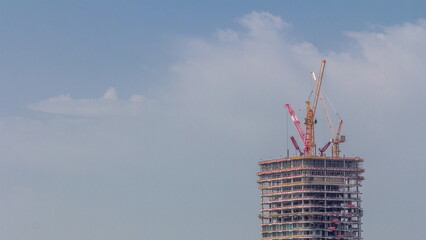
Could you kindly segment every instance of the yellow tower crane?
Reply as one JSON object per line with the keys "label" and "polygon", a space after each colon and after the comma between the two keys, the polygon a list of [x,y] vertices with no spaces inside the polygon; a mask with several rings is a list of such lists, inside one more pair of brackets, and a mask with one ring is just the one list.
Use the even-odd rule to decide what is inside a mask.
{"label": "yellow tower crane", "polygon": [[[319,97],[323,106],[324,114],[327,120],[331,135],[332,136],[331,143],[333,143],[332,150],[332,156],[335,157],[339,157],[340,153],[340,148],[339,144],[345,142],[345,136],[341,134],[342,127],[343,123],[343,121],[337,113],[335,114],[340,118],[337,130],[337,132],[334,130],[332,122],[329,114],[327,110],[327,108],[322,91],[319,93]],[[314,73],[312,71],[311,73],[315,83],[317,83],[317,79]],[[326,144],[326,146],[321,149],[320,150],[322,155],[329,144]]]}
{"label": "yellow tower crane", "polygon": [[[304,151],[302,153],[294,137],[290,137],[296,149],[304,156],[316,156],[316,150],[315,135],[314,126],[316,123],[315,117],[318,101],[320,99],[323,106],[324,112],[331,132],[332,138],[329,142],[327,142],[323,148],[319,148],[320,154],[322,157],[329,146],[333,142],[332,151],[332,157],[339,157],[340,151],[339,144],[345,141],[345,136],[341,135],[342,126],[343,122],[341,118],[338,127],[337,132],[334,130],[332,122],[327,110],[323,94],[321,90],[321,86],[323,78],[326,60],[322,60],[322,61],[318,77],[317,79],[315,75],[312,71],[311,73],[314,80],[314,99],[312,103],[308,100],[306,102],[306,115],[304,123],[306,126],[306,134],[303,130],[294,110],[289,104],[285,104],[285,106],[288,110],[293,122],[295,125],[304,146]],[[339,115],[336,113],[337,117]]]}
{"label": "yellow tower crane", "polygon": [[314,156],[315,154],[316,146],[315,141],[314,126],[316,123],[315,116],[317,105],[321,90],[321,87],[324,70],[326,62],[326,60],[322,60],[318,78],[315,82],[315,87],[314,98],[312,106],[312,108],[309,100],[305,102],[306,104],[306,116],[304,124],[306,125],[306,140],[305,155],[310,156]]}

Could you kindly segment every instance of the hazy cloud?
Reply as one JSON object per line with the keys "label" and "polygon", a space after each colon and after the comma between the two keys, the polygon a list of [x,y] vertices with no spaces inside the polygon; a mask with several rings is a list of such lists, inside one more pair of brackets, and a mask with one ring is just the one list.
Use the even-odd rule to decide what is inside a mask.
{"label": "hazy cloud", "polygon": [[267,12],[261,12],[253,11],[253,12],[239,19],[238,21],[242,26],[246,27],[251,35],[258,36],[270,33],[274,34],[283,29],[291,26],[291,24],[284,22],[281,17],[273,15]]}
{"label": "hazy cloud", "polygon": [[115,88],[110,87],[106,91],[102,98],[96,99],[75,99],[68,95],[61,95],[44,100],[38,103],[29,105],[31,110],[57,114],[91,117],[124,114],[137,114],[142,111],[144,98],[139,95],[132,95],[131,100],[122,100],[118,99]]}
{"label": "hazy cloud", "polygon": [[231,42],[239,40],[238,33],[230,29],[219,29],[215,34],[219,39],[220,40],[224,42]]}
{"label": "hazy cloud", "polygon": [[108,88],[103,97],[103,99],[105,99],[116,100],[117,98],[117,94],[115,88],[111,87],[109,88]]}

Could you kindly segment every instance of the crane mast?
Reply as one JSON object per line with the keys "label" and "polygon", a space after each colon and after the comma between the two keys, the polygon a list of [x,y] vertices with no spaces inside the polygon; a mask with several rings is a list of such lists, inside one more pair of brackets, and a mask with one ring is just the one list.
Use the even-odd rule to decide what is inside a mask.
{"label": "crane mast", "polygon": [[315,89],[315,93],[313,107],[312,107],[314,115],[315,115],[317,106],[318,100],[320,96],[321,91],[321,87],[324,71],[326,60],[322,60],[322,61],[321,65],[318,79],[316,83]]}
{"label": "crane mast", "polygon": [[315,155],[316,147],[315,141],[314,126],[316,124],[315,115],[316,110],[319,97],[320,96],[322,80],[325,66],[326,60],[322,60],[318,79],[317,80],[315,86],[314,99],[312,107],[311,108],[310,101],[306,101],[306,116],[304,124],[306,125],[306,148],[305,155],[309,156],[313,156]]}
{"label": "crane mast", "polygon": [[341,119],[339,123],[338,129],[335,136],[333,136],[332,143],[333,141],[332,152],[332,156],[335,157],[339,157],[340,153],[340,148],[339,144],[343,142],[345,142],[345,136],[341,135],[342,126],[343,122]]}

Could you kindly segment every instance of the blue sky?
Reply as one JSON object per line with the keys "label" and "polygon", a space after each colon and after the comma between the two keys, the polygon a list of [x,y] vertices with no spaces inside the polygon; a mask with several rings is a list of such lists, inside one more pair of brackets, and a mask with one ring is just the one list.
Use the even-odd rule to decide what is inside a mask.
{"label": "blue sky", "polygon": [[[111,1],[21,1],[1,1],[1,34],[2,52],[0,77],[5,81],[10,81],[2,89],[1,108],[4,113],[22,112],[22,106],[58,93],[69,93],[76,96],[87,97],[100,93],[99,89],[111,86],[120,86],[120,93],[130,95],[132,89],[148,92],[159,82],[165,81],[164,71],[180,57],[176,49],[180,39],[190,36],[209,38],[217,28],[241,28],[234,20],[254,10],[268,12],[280,16],[287,22],[293,24],[291,31],[292,38],[296,41],[309,41],[322,50],[334,50],[343,48],[350,43],[344,35],[344,31],[363,31],[379,26],[387,26],[416,20],[422,16],[425,3],[421,1],[371,1],[367,3],[360,1],[329,1],[325,3],[317,1],[269,1],[205,1],[201,2],[193,1],[127,1],[123,2]],[[37,86],[44,85],[36,91],[29,91]],[[12,106],[10,102],[18,104]]]}
{"label": "blue sky", "polygon": [[[291,124],[287,133],[285,102],[301,109],[311,89],[310,71],[317,71],[323,58],[328,59],[323,88],[345,122],[343,130],[348,140],[342,147],[346,156],[359,155],[365,158],[366,180],[364,186],[364,239],[383,239],[422,238],[421,222],[425,199],[423,180],[426,165],[421,157],[424,143],[421,126],[426,116],[420,105],[425,101],[424,66],[426,51],[425,3],[421,1],[326,1],[269,1],[260,1],[90,1],[1,1],[0,6],[0,153],[0,222],[3,227],[0,236],[5,239],[73,239],[173,239],[259,239],[257,172],[259,160],[285,155],[288,136],[296,134]],[[318,119],[318,141],[321,145],[329,139],[324,119]]]}

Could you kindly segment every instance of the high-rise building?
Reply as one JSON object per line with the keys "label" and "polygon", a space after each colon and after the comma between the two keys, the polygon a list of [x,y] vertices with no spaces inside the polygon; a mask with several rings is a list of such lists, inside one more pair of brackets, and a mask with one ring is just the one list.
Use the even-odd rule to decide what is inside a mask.
{"label": "high-rise building", "polygon": [[[261,220],[261,240],[279,240],[283,239],[302,240],[321,240],[332,239],[361,240],[361,218],[363,214],[360,188],[363,177],[363,159],[358,157],[341,157],[339,143],[345,142],[345,137],[340,134],[343,121],[340,121],[338,131],[333,130],[330,123],[331,132],[333,133],[332,140],[319,150],[321,154],[317,155],[314,135],[315,113],[317,102],[321,95],[320,89],[325,63],[323,59],[318,81],[314,76],[316,81],[315,92],[315,97],[312,108],[309,101],[306,102],[307,112],[305,120],[306,132],[301,128],[300,123],[290,105],[286,106],[298,131],[304,146],[302,152],[293,136],[291,140],[301,156],[294,156],[285,158],[273,159],[259,162],[260,168],[258,184],[261,191],[261,208],[259,216]],[[333,143],[331,155],[326,157],[326,149]]]}
{"label": "high-rise building", "polygon": [[304,239],[319,240],[332,239],[361,239],[361,219],[362,215],[360,186],[363,179],[362,158],[303,156],[297,156],[286,158],[276,159],[258,162],[262,170],[257,174],[261,177],[258,181],[261,191],[261,230],[262,240],[291,239],[295,240]]}

